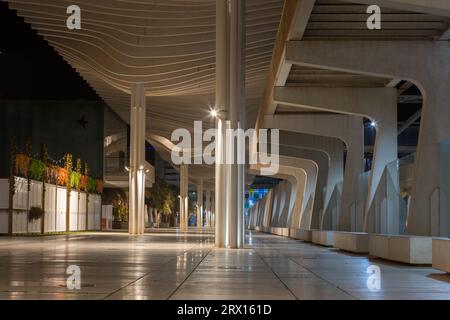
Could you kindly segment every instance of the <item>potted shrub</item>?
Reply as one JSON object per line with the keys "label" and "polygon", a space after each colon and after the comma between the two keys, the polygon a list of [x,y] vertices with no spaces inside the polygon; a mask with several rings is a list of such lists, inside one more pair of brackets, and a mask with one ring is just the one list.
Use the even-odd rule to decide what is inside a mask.
{"label": "potted shrub", "polygon": [[122,198],[120,194],[119,194],[114,198],[113,203],[113,229],[128,229],[128,210],[126,201]]}
{"label": "potted shrub", "polygon": [[46,170],[46,166],[45,166],[44,162],[35,159],[31,159],[29,163],[29,167],[28,176],[31,180],[41,181],[44,174]]}
{"label": "potted shrub", "polygon": [[67,185],[69,181],[69,175],[67,170],[63,168],[59,167],[57,167],[58,176],[57,181],[59,186],[67,186]]}
{"label": "potted shrub", "polygon": [[97,181],[94,179],[89,177],[88,180],[88,192],[91,193],[95,193],[96,189]]}
{"label": "potted shrub", "polygon": [[30,162],[30,158],[27,155],[23,154],[17,154],[15,157],[15,170],[16,174],[25,178],[29,177],[28,176]]}
{"label": "potted shrub", "polygon": [[81,174],[75,171],[74,170],[71,174],[70,180],[71,188],[74,189],[78,190],[80,185],[80,182]]}

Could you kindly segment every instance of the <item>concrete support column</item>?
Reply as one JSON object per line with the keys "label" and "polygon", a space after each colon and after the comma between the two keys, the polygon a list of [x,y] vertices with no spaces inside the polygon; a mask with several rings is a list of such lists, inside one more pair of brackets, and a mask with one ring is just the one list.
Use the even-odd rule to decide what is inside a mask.
{"label": "concrete support column", "polygon": [[215,195],[213,191],[211,194],[211,199],[210,212],[211,210],[210,217],[210,225],[211,227],[215,227]]}
{"label": "concrete support column", "polygon": [[188,227],[188,215],[189,217],[188,208],[188,166],[183,164],[184,165],[180,165],[180,198],[179,196],[180,204],[180,228],[183,229],[187,229]]}
{"label": "concrete support column", "polygon": [[204,180],[200,179],[197,185],[197,227],[199,228],[203,228],[203,212],[204,208],[203,203],[203,181]]}
{"label": "concrete support column", "polygon": [[[228,67],[228,43],[227,38],[228,24],[227,1],[223,0],[216,0],[216,109],[220,111],[226,110],[228,103],[229,68]],[[216,122],[217,131],[215,157],[216,164],[215,165],[215,214],[214,218],[215,226],[215,243],[216,247],[222,248],[226,246],[226,233],[227,229],[226,214],[226,196],[225,192],[226,184],[225,185],[226,175],[224,161],[224,135],[223,120],[219,117]]]}
{"label": "concrete support column", "polygon": [[448,54],[450,45],[447,41],[397,41],[292,41],[286,44],[286,60],[290,63],[336,70],[367,75],[407,80],[416,84],[421,91],[424,99],[421,124],[414,177],[414,183],[408,215],[407,232],[413,235],[446,237],[450,235],[450,213],[446,194],[442,191],[448,189],[447,181],[440,181],[439,160],[442,151],[440,147],[445,144],[450,135],[448,120],[450,111],[446,102],[448,97],[448,87],[441,84],[449,82],[449,75],[450,59]]}
{"label": "concrete support column", "polygon": [[146,103],[145,88],[141,85],[136,85],[132,88],[131,99],[130,130],[130,154],[129,189],[129,233],[133,235],[143,234],[145,227],[145,171],[144,167],[145,163],[145,143],[146,121]]}
{"label": "concrete support column", "polygon": [[[230,103],[228,113],[228,117],[232,129],[245,129],[245,41],[246,37],[245,20],[245,1],[235,0],[229,0],[230,28],[229,36],[230,42]],[[229,240],[227,245],[231,248],[243,248],[244,244],[244,217],[245,185],[245,164],[238,164],[238,160],[240,156],[245,155],[245,146],[240,145],[238,140],[238,143],[232,143],[234,149],[233,156],[233,164],[230,165],[228,190],[229,198],[229,204],[227,212],[228,220]],[[227,152],[229,152],[231,148],[227,148]]]}
{"label": "concrete support column", "polygon": [[211,194],[210,190],[206,190],[205,193],[205,216],[206,222],[205,220],[205,225],[207,228],[211,227]]}
{"label": "concrete support column", "polygon": [[[232,129],[245,128],[245,2],[237,0],[216,0],[216,7],[216,108],[221,111],[226,110],[226,122],[219,118],[217,122],[218,131],[216,143],[216,212],[217,216],[216,233],[216,247],[240,248],[244,247],[244,216],[245,178],[245,164],[237,164],[238,156],[245,155],[245,147],[234,142],[234,137],[227,136],[224,140],[224,128]],[[229,160],[226,165],[222,164],[227,156]]]}

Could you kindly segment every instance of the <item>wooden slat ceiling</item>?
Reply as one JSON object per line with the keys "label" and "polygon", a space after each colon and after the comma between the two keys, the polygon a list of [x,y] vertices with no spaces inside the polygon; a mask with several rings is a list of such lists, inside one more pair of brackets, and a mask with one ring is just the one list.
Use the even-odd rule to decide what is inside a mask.
{"label": "wooden slat ceiling", "polygon": [[432,40],[440,35],[448,29],[448,22],[446,18],[433,16],[429,15],[382,8],[382,30],[369,30],[365,27],[368,16],[366,12],[368,6],[354,3],[332,0],[317,0],[305,32],[303,40],[365,40],[369,39],[386,40]]}
{"label": "wooden slat ceiling", "polygon": [[[143,83],[148,87],[147,102],[148,133],[170,137],[172,130],[181,127],[191,128],[194,120],[203,120],[214,102],[215,78],[215,0],[177,0],[159,1],[137,0],[76,0],[82,11],[82,29],[71,31],[66,28],[66,9],[75,2],[67,0],[0,0],[9,2],[10,8],[14,9],[60,54],[125,121],[129,120],[130,89],[134,83]],[[246,0],[247,22],[246,77],[248,110],[255,110],[259,105],[272,54],[284,0]]]}

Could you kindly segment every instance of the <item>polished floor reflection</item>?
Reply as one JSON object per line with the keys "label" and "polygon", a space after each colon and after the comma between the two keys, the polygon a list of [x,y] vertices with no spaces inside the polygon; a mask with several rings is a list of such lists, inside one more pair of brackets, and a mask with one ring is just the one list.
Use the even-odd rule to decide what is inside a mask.
{"label": "polished floor reflection", "polygon": [[[172,230],[164,231],[150,230],[146,235],[134,237],[119,233],[99,233],[31,238],[13,237],[0,237],[0,299],[310,299],[450,299],[450,275],[428,267],[414,267],[373,259],[360,255],[354,255],[290,239],[248,231],[246,249],[239,251],[213,248],[213,235],[208,232],[201,233],[195,230],[183,233]],[[68,276],[65,271],[69,265],[79,266],[81,271],[81,290],[69,290],[66,283]],[[381,288],[377,290],[368,289],[367,281],[370,276],[366,269],[372,265],[379,266],[381,273]]]}

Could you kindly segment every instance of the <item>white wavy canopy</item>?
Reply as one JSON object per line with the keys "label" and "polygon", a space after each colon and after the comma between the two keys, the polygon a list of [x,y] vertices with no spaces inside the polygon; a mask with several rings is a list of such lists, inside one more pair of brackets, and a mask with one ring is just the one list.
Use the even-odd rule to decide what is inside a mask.
{"label": "white wavy canopy", "polygon": [[[63,0],[8,0],[9,6],[25,19],[92,87],[125,121],[129,122],[130,89],[134,83],[144,83],[147,88],[147,133],[168,138],[175,128],[192,128],[194,120],[206,120],[210,106],[214,104],[215,76],[215,0],[179,0],[175,1],[125,0],[79,0],[75,2]],[[283,7],[283,0],[246,0],[247,22],[246,77],[248,113],[253,115],[261,100]],[[82,30],[69,30],[66,25],[67,7],[75,3],[81,7]],[[249,115],[249,123],[254,121]]]}

